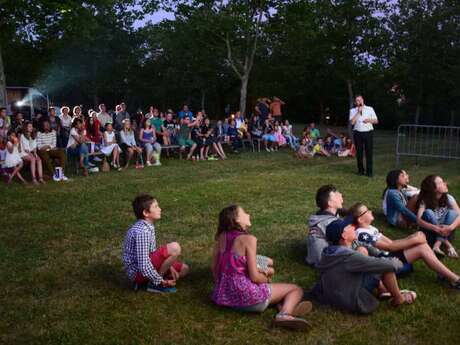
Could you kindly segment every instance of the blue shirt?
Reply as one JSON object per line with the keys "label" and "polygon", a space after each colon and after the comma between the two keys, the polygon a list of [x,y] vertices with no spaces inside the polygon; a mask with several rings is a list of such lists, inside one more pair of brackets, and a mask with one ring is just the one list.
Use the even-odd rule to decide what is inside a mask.
{"label": "blue shirt", "polygon": [[181,119],[187,116],[191,119],[193,118],[193,112],[189,111],[186,112],[182,110],[178,113],[178,117]]}
{"label": "blue shirt", "polygon": [[400,215],[403,215],[408,221],[416,223],[417,219],[416,215],[410,210],[407,207],[407,201],[405,197],[399,190],[395,189],[389,189],[386,193],[386,217],[389,224],[396,226],[398,222]]}

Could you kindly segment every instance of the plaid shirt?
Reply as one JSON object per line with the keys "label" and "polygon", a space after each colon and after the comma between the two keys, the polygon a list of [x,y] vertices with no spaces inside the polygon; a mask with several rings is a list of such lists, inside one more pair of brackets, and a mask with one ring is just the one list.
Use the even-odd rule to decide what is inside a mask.
{"label": "plaid shirt", "polygon": [[149,254],[156,250],[155,227],[151,224],[150,224],[144,220],[138,220],[128,231],[125,238],[123,254],[123,261],[126,272],[130,280],[134,281],[134,280],[138,271],[143,276],[149,279],[152,283],[156,285],[160,284],[163,279],[153,266],[150,259]]}

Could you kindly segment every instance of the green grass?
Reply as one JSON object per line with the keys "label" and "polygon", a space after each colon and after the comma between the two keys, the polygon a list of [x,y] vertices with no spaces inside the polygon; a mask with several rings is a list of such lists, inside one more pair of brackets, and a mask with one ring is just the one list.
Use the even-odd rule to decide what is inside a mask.
{"label": "green grass", "polygon": [[[212,282],[209,265],[218,212],[229,203],[235,202],[243,206],[251,215],[253,226],[251,231],[258,237],[259,252],[274,258],[276,271],[275,281],[294,282],[305,288],[311,287],[316,278],[314,271],[303,264],[307,217],[315,211],[314,193],[321,184],[333,183],[343,192],[346,206],[361,200],[377,212],[376,226],[395,239],[408,234],[402,230],[389,229],[383,222],[380,199],[386,172],[394,166],[394,133],[380,132],[376,138],[375,177],[371,179],[355,176],[355,160],[332,158],[315,158],[308,161],[296,161],[288,150],[275,153],[246,153],[232,157],[227,161],[191,163],[175,159],[163,160],[163,167],[98,174],[89,178],[75,177],[68,183],[50,183],[42,187],[0,186],[2,201],[0,205],[0,344],[7,344],[357,344],[458,344],[460,337],[460,294],[437,282],[434,274],[418,262],[412,276],[400,280],[401,287],[415,289],[419,295],[415,305],[395,309],[384,303],[370,316],[351,315],[318,305],[308,318],[314,326],[307,334],[269,328],[274,310],[269,310],[261,315],[246,315],[214,307],[209,298]],[[128,289],[121,263],[121,248],[125,232],[134,219],[129,203],[138,192],[149,192],[157,197],[163,210],[163,218],[157,225],[158,243],[176,240],[182,244],[184,260],[192,266],[191,276],[178,283],[178,294],[163,296],[133,292]],[[404,159],[403,164],[411,175],[413,184],[418,185],[425,175],[436,172],[448,180],[451,192],[460,200],[460,163],[437,160],[419,161],[416,167],[414,159]],[[447,265],[460,273],[460,262],[448,259]]]}

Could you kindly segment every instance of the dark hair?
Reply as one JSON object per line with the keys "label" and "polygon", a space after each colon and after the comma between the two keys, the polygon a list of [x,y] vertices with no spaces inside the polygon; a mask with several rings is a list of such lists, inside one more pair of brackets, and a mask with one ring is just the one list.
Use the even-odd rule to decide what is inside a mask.
{"label": "dark hair", "polygon": [[363,203],[359,202],[357,203],[355,203],[349,210],[349,215],[352,216],[354,224],[357,225],[357,219],[359,218],[360,214],[360,209],[364,206],[366,206]]}
{"label": "dark hair", "polygon": [[4,109],[5,111],[8,110],[4,107],[0,107],[0,111],[1,113]]}
{"label": "dark hair", "polygon": [[135,197],[135,198],[132,203],[133,210],[135,215],[137,219],[144,219],[143,211],[145,210],[149,210],[151,205],[155,200],[156,202],[156,198],[148,194],[140,194]]}
{"label": "dark hair", "polygon": [[392,170],[389,172],[388,173],[386,177],[386,183],[387,185],[383,192],[382,196],[382,200],[383,199],[387,190],[392,189],[397,189],[398,187],[398,181],[399,177],[403,172],[403,170],[401,169],[395,169],[397,170]]}
{"label": "dark hair", "polygon": [[317,207],[321,209],[322,210],[324,210],[328,208],[328,202],[330,197],[330,193],[332,192],[336,192],[338,190],[332,185],[325,185],[320,187],[317,191],[316,196],[315,198]]}
{"label": "dark hair", "polygon": [[419,208],[422,201],[427,209],[434,209],[447,206],[448,202],[447,193],[442,194],[441,198],[438,200],[436,197],[436,186],[435,179],[440,175],[429,175],[422,181],[419,195],[418,196],[416,204],[416,207]]}
{"label": "dark hair", "polygon": [[244,231],[241,227],[236,220],[238,215],[238,211],[240,207],[237,205],[233,204],[226,207],[219,213],[218,226],[215,238],[216,240],[222,233],[226,232],[235,231],[234,230],[243,232]]}
{"label": "dark hair", "polygon": [[[34,127],[32,122],[28,121],[25,121],[22,126],[22,134],[28,139],[35,139],[36,137],[36,131],[35,127]],[[29,124],[32,125],[32,131],[29,135],[29,133],[27,133],[27,127]]]}
{"label": "dark hair", "polygon": [[75,118],[72,122],[72,128],[77,127],[75,126],[79,123],[81,124],[84,122],[79,118]]}

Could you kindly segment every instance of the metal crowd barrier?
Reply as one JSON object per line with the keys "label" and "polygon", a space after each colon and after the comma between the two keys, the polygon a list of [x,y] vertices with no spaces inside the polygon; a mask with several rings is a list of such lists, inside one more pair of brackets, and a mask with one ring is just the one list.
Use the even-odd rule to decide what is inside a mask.
{"label": "metal crowd barrier", "polygon": [[407,156],[433,158],[452,159],[460,159],[460,127],[444,126],[414,125],[401,125],[398,127],[396,148],[396,166],[399,166],[401,156]]}

